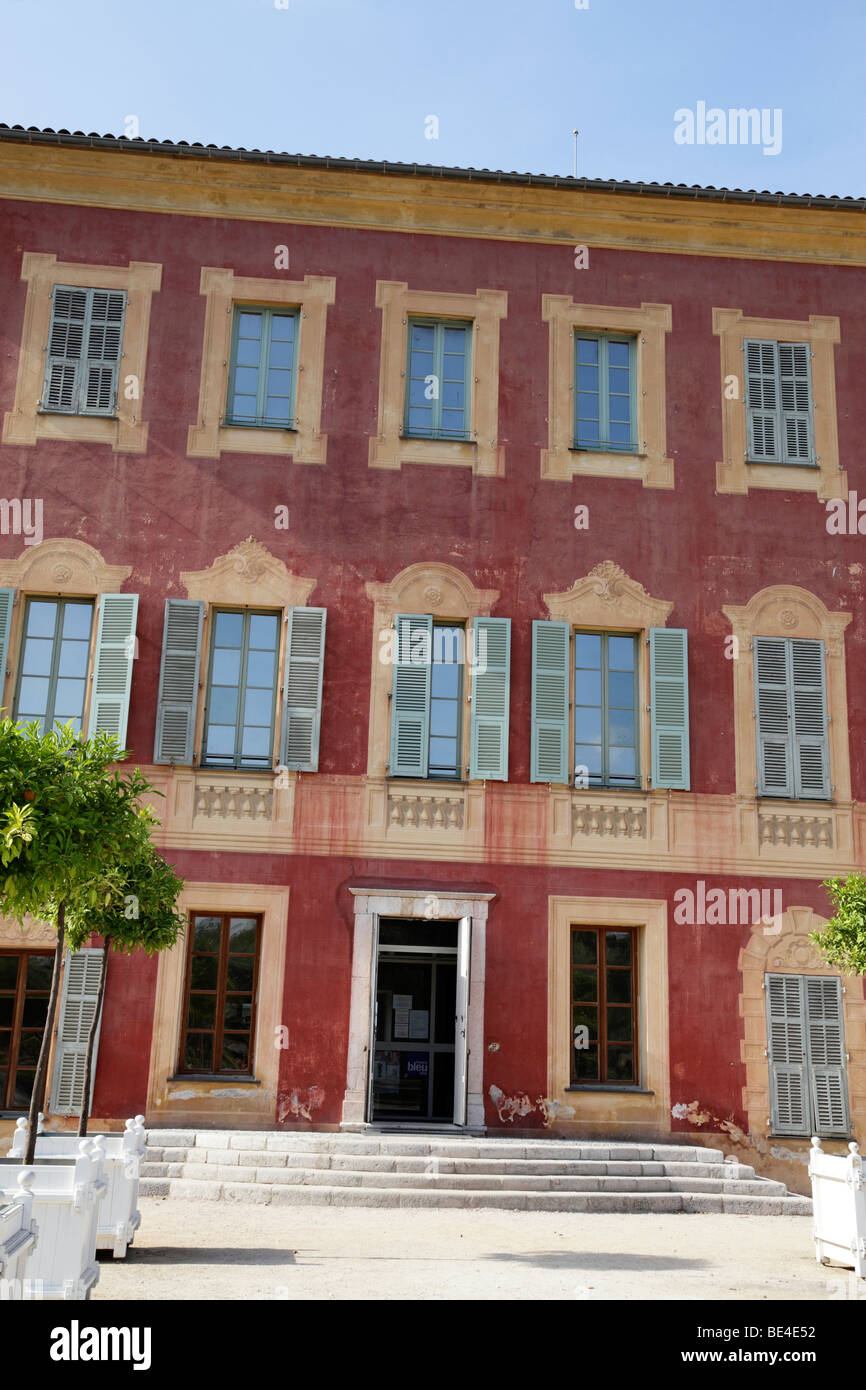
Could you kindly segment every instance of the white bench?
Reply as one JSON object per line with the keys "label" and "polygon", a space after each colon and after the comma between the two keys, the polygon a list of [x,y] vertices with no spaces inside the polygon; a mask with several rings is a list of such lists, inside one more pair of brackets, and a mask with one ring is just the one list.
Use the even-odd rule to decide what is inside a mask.
{"label": "white bench", "polygon": [[[140,1115],[126,1121],[124,1132],[101,1132],[86,1136],[102,1151],[107,1188],[100,1204],[96,1248],[110,1250],[115,1258],[124,1258],[142,1219],[137,1207],[139,1187],[140,1167],[146,1148],[144,1116]],[[76,1156],[80,1142],[77,1136],[69,1132],[43,1132],[40,1124],[36,1145],[36,1159]],[[22,1118],[17,1121],[9,1156],[23,1158],[26,1151],[27,1121]]]}
{"label": "white bench", "polygon": [[820,1138],[812,1137],[809,1166],[812,1191],[816,1260],[832,1259],[848,1267],[853,1267],[860,1278],[866,1278],[866,1189],[863,1182],[862,1165],[857,1142],[848,1143],[848,1155],[833,1155],[822,1152]]}
{"label": "white bench", "polygon": [[15,1301],[39,1295],[37,1281],[24,1277],[25,1267],[37,1241],[37,1224],[33,1217],[32,1170],[26,1169],[18,1173],[17,1188],[7,1205],[0,1205],[0,1301]]}
{"label": "white bench", "polygon": [[38,1159],[26,1168],[18,1157],[0,1157],[0,1201],[14,1199],[20,1189],[18,1183],[20,1173],[33,1173],[29,1187],[33,1200],[33,1214],[38,1225],[38,1240],[27,1261],[26,1272],[31,1281],[35,1281],[44,1299],[85,1300],[100,1277],[95,1255],[99,1207],[107,1186],[103,1173],[103,1157],[91,1140],[80,1140],[78,1155]]}

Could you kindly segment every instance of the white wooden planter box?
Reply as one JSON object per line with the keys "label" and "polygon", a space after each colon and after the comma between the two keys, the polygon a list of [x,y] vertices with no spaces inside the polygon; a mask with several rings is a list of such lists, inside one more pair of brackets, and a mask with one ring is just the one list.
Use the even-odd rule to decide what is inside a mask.
{"label": "white wooden planter box", "polygon": [[832,1259],[854,1269],[859,1277],[866,1278],[866,1189],[863,1182],[862,1165],[857,1143],[850,1143],[848,1156],[823,1153],[819,1138],[812,1138],[809,1167],[812,1190],[816,1260]]}
{"label": "white wooden planter box", "polygon": [[26,1276],[40,1285],[41,1296],[46,1299],[88,1300],[92,1288],[99,1279],[99,1268],[95,1256],[99,1206],[107,1185],[103,1173],[103,1158],[91,1141],[81,1139],[79,1155],[37,1160],[26,1169],[18,1157],[0,1157],[0,1202],[17,1194],[19,1173],[32,1172],[33,1215],[38,1225],[38,1240],[27,1262]]}
{"label": "white wooden planter box", "polygon": [[[137,1208],[139,1187],[140,1167],[146,1147],[144,1116],[140,1115],[127,1120],[124,1132],[100,1132],[87,1136],[104,1154],[104,1176],[107,1182],[107,1188],[100,1204],[96,1248],[110,1250],[115,1258],[124,1258],[142,1219]],[[76,1135],[68,1132],[42,1132],[41,1127],[37,1135],[36,1159],[76,1156],[80,1141]],[[19,1118],[9,1155],[22,1158],[26,1151],[27,1120]]]}
{"label": "white wooden planter box", "polygon": [[33,1217],[32,1173],[27,1169],[18,1173],[17,1189],[8,1205],[0,1205],[0,1301],[17,1301],[39,1295],[39,1286],[31,1276],[25,1276],[25,1267],[37,1241],[37,1224]]}

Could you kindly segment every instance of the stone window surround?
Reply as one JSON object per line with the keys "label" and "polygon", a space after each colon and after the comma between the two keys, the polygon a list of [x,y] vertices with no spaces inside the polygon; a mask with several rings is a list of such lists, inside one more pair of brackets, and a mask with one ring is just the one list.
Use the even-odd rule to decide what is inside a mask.
{"label": "stone window surround", "polygon": [[[663,1133],[670,1131],[670,1098],[667,906],[665,900],[551,896],[549,900],[548,988],[548,1058],[547,1099],[567,1113],[558,1123],[593,1129],[627,1130],[632,1127]],[[571,1087],[571,930],[574,925],[613,930],[619,927],[637,929],[640,1080],[636,1089],[618,1091]]]}
{"label": "stone window surround", "polygon": [[[747,944],[739,953],[738,968],[742,973],[742,991],[739,997],[739,1012],[744,1021],[744,1036],[740,1043],[741,1057],[746,1069],[746,1080],[742,1094],[750,1135],[754,1137],[769,1137],[772,1133],[770,1104],[765,982],[765,973],[830,976],[841,978],[850,1115],[852,1137],[856,1138],[866,1117],[866,1004],[861,977],[843,975],[839,968],[831,966],[808,937],[810,932],[823,930],[828,921],[806,906],[790,906],[772,927],[755,927]],[[784,1143],[808,1144],[810,1140],[786,1137]]]}
{"label": "stone window surround", "polygon": [[191,912],[230,912],[263,914],[254,1063],[255,1085],[244,1079],[234,1082],[229,1075],[210,1082],[176,1075],[187,951],[186,933],[176,946],[159,954],[146,1110],[148,1124],[171,1124],[176,1117],[185,1123],[236,1124],[240,1117],[249,1117],[272,1126],[276,1112],[281,1050],[274,1046],[275,1031],[282,1023],[289,889],[255,884],[186,881],[177,906],[187,918]]}
{"label": "stone window surround", "polygon": [[[498,441],[499,370],[499,321],[507,315],[507,291],[481,289],[472,294],[410,290],[406,282],[376,281],[376,305],[382,312],[382,327],[377,434],[369,442],[369,467],[401,470],[403,462],[470,467],[475,475],[503,476],[505,471],[505,451]],[[469,442],[403,437],[408,337],[408,318],[412,316],[473,320]]]}
{"label": "stone window surround", "polygon": [[[321,433],[324,362],[327,309],[335,300],[335,277],[308,275],[301,281],[236,276],[230,268],[202,267],[199,292],[206,297],[205,321],[197,424],[189,426],[187,452],[192,457],[218,458],[223,451],[290,456],[296,464],[325,464],[328,438]],[[226,408],[234,307],[239,304],[300,308],[300,320],[297,351],[295,425],[294,431],[260,427],[228,426],[222,424]]]}
{"label": "stone window surround", "polygon": [[[20,278],[28,283],[21,339],[14,405],[4,416],[2,439],[4,445],[32,446],[42,439],[68,440],[109,444],[116,453],[143,453],[147,451],[148,424],[141,418],[150,320],[151,296],[161,289],[162,264],[131,261],[127,267],[60,262],[54,254],[24,252]],[[115,415],[109,417],[40,412],[53,299],[53,289],[56,285],[126,291],[127,298]],[[137,377],[138,397],[128,400],[123,386],[127,376]]]}
{"label": "stone window surround", "polygon": [[381,917],[418,918],[420,927],[428,918],[430,894],[438,899],[438,921],[471,919],[470,964],[470,987],[467,1022],[467,1096],[466,1129],[485,1128],[484,1101],[484,1013],[486,958],[486,933],[488,905],[497,895],[490,893],[462,893],[452,898],[446,896],[448,889],[432,886],[425,889],[405,890],[350,888],[354,906],[354,924],[346,1087],[340,1127],[357,1130],[366,1126],[369,1054],[375,975],[373,951],[378,934],[378,921]]}
{"label": "stone window surround", "polygon": [[[461,571],[446,563],[431,561],[416,563],[400,571],[390,583],[367,582],[365,591],[374,604],[372,645],[367,777],[388,778],[387,764],[390,756],[390,697],[393,679],[393,666],[381,661],[382,644],[380,634],[392,628],[399,612],[432,614],[434,621],[447,621],[467,625],[477,616],[489,616],[499,597],[499,591],[477,589]],[[422,787],[456,785],[460,784],[430,779],[414,782],[410,779],[394,778],[392,784]],[[469,761],[469,718],[464,714],[462,725],[463,745],[461,767],[465,769]],[[463,709],[469,711],[468,697],[471,693],[471,668],[467,665],[464,672]]]}
{"label": "stone window surround", "polygon": [[[210,626],[214,609],[271,609],[279,612],[281,621],[277,673],[277,687],[274,720],[274,766],[278,763],[283,698],[282,689],[285,668],[286,612],[290,607],[307,605],[318,580],[300,577],[288,570],[283,561],[271,554],[263,544],[249,537],[200,571],[182,571],[178,576],[187,598],[201,601],[205,604],[202,634],[201,660],[193,746],[195,767],[199,768],[204,732],[204,714],[209,676]],[[201,769],[216,776],[256,776],[255,770],[212,767]]]}
{"label": "stone window surround", "polygon": [[[720,494],[746,494],[752,489],[814,492],[820,500],[848,497],[847,475],[840,467],[836,410],[834,345],[840,342],[840,326],[838,317],[811,315],[807,321],[782,320],[763,317],[747,318],[740,309],[713,308],[713,332],[720,340],[722,390],[721,401],[723,460],[716,463],[716,492]],[[746,338],[810,344],[812,351],[811,370],[814,411],[814,443],[818,467],[788,464],[752,463],[747,461],[746,383],[742,347]],[[739,387],[737,399],[727,399],[724,388],[728,377],[735,377]]]}
{"label": "stone window surround", "polygon": [[[669,304],[642,303],[640,308],[578,304],[569,296],[546,294],[542,296],[542,318],[549,323],[549,447],[541,452],[541,476],[545,479],[566,481],[578,475],[641,479],[644,487],[674,488],[674,461],[666,456],[666,403],[665,336],[672,328],[672,310]],[[576,330],[635,335],[637,340],[636,391],[638,449],[636,453],[602,452],[574,449],[574,335]]]}
{"label": "stone window surround", "polygon": [[825,653],[831,792],[830,799],[794,801],[773,797],[761,798],[761,805],[784,811],[789,806],[802,812],[804,808],[828,806],[832,803],[851,803],[851,782],[844,635],[853,614],[828,610],[820,598],[795,585],[773,585],[758,591],[746,605],[724,605],[722,611],[730,621],[739,656],[733,661],[736,797],[754,802],[757,798],[757,742],[756,738],[753,639],[757,636],[823,640]]}
{"label": "stone window surround", "polygon": [[[120,592],[124,583],[132,573],[132,566],[108,565],[100,553],[87,543],[74,539],[52,538],[25,549],[17,560],[0,560],[0,586],[14,589],[16,593],[12,616],[7,658],[9,674],[4,686],[5,672],[0,672],[0,707],[11,715],[21,650],[25,603],[26,598],[37,596],[55,598],[73,597],[94,599],[94,610],[88,666],[88,677],[92,674],[98,627],[98,604],[103,594]],[[87,679],[82,725],[86,730],[92,691],[92,681]]]}
{"label": "stone window surround", "polygon": [[[615,633],[636,633],[638,637],[638,707],[640,788],[650,790],[651,759],[650,666],[648,636],[650,627],[665,627],[674,603],[651,597],[640,583],[631,579],[615,562],[608,560],[600,563],[564,593],[544,593],[543,599],[551,619],[568,622],[572,636],[576,630],[596,630]],[[573,645],[569,642],[569,770],[574,775],[574,670]],[[610,791],[626,797],[638,788],[591,788],[592,793]]]}

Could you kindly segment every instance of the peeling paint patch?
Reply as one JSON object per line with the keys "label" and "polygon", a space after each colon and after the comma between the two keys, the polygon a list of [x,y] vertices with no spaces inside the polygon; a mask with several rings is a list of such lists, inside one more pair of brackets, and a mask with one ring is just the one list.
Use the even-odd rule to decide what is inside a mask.
{"label": "peeling paint patch", "polygon": [[506,1096],[502,1090],[492,1084],[489,1088],[489,1095],[501,1121],[513,1122],[514,1116],[523,1116],[531,1113],[536,1108],[526,1093],[518,1093],[513,1096]]}
{"label": "peeling paint patch", "polygon": [[230,1098],[248,1098],[248,1092],[238,1088],[233,1089],[220,1089],[211,1091],[207,1094],[211,1097]]}
{"label": "peeling paint patch", "polygon": [[807,1167],[809,1162],[809,1152],[797,1152],[781,1146],[771,1146],[769,1150],[771,1156],[780,1160],[793,1161]]}
{"label": "peeling paint patch", "polygon": [[286,1096],[280,1097],[279,1104],[278,1123],[282,1123],[288,1118],[301,1118],[312,1121],[314,1111],[319,1110],[325,1102],[325,1091],[317,1085],[313,1085],[305,1091],[293,1090]]}
{"label": "peeling paint patch", "polygon": [[200,1093],[193,1090],[179,1091],[170,1091],[168,1098],[173,1101],[178,1100],[195,1099],[199,1098]]}
{"label": "peeling paint patch", "polygon": [[539,1097],[536,1103],[542,1113],[544,1126],[548,1129],[556,1118],[572,1118],[575,1114],[574,1106],[564,1105],[556,1099],[551,1100],[545,1097]]}
{"label": "peeling paint patch", "polygon": [[677,1103],[672,1106],[671,1111],[672,1118],[687,1121],[698,1128],[709,1123],[715,1118],[708,1112],[700,1109],[699,1102],[694,1101],[687,1103]]}

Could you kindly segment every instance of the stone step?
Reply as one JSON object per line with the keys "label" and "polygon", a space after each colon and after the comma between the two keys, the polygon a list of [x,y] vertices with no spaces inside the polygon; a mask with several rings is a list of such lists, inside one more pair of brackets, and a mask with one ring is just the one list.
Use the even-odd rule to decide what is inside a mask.
{"label": "stone step", "polygon": [[714,1177],[646,1177],[641,1175],[553,1176],[443,1174],[415,1172],[375,1172],[310,1168],[272,1168],[186,1164],[182,1165],[163,1165],[168,1171],[154,1176],[226,1183],[293,1184],[345,1187],[417,1187],[424,1190],[439,1188],[459,1190],[592,1192],[599,1191],[644,1192],[701,1192],[756,1195],[786,1195],[785,1184],[762,1179],[742,1180]]}
{"label": "stone step", "polygon": [[682,1192],[587,1192],[557,1191],[553,1192],[471,1191],[460,1188],[344,1186],[322,1184],[203,1181],[189,1178],[165,1178],[142,1181],[141,1196],[169,1196],[177,1199],[268,1204],[358,1206],[389,1208],[429,1207],[486,1208],[502,1210],[599,1212],[604,1213],[651,1213],[704,1212],[751,1215],[811,1215],[811,1202],[806,1198],[789,1195],[733,1195],[726,1193]]}
{"label": "stone step", "polygon": [[[298,1167],[377,1172],[423,1172],[480,1174],[569,1175],[675,1176],[720,1177],[723,1167],[725,1179],[755,1177],[754,1168],[739,1164],[616,1161],[578,1159],[550,1160],[507,1158],[487,1159],[373,1155],[321,1154],[309,1151],[270,1151],[209,1149],[196,1147],[188,1150],[178,1149],[163,1150],[160,1162],[172,1164],[179,1162],[203,1166]],[[148,1150],[147,1163],[155,1151]]]}

